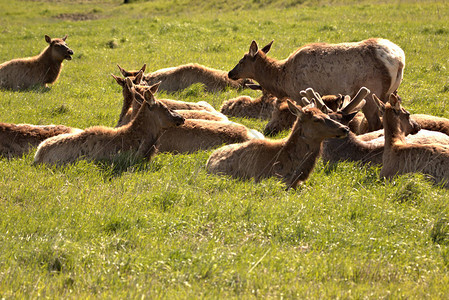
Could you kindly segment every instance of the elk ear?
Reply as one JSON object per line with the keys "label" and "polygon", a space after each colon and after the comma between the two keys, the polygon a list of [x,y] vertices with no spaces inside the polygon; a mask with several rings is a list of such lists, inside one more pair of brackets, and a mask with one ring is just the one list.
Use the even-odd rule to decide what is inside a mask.
{"label": "elk ear", "polygon": [[389,101],[393,108],[397,110],[400,110],[400,102],[398,98],[395,94],[391,93],[389,97]]}
{"label": "elk ear", "polygon": [[157,91],[161,83],[161,81],[159,81],[159,82],[151,86],[150,86],[148,90],[153,94],[155,94]]}
{"label": "elk ear", "polygon": [[67,39],[68,35],[67,34],[61,39],[64,41]]}
{"label": "elk ear", "polygon": [[125,83],[125,80],[123,78],[116,76],[113,74],[111,74],[111,75],[120,86],[124,87]]}
{"label": "elk ear", "polygon": [[144,64],[140,70],[143,72],[145,72],[146,68],[146,64]]}
{"label": "elk ear", "polygon": [[134,84],[132,80],[128,77],[126,78],[125,79],[126,85],[130,88],[132,88]]}
{"label": "elk ear", "polygon": [[152,91],[146,90],[144,93],[144,97],[145,101],[149,104],[150,108],[152,106],[156,103],[153,95],[151,92]]}
{"label": "elk ear", "polygon": [[126,77],[127,75],[125,74],[127,74],[126,70],[124,70],[118,63],[117,66],[120,71],[122,75]]}
{"label": "elk ear", "polygon": [[249,54],[251,57],[255,57],[255,55],[256,55],[258,51],[258,47],[257,43],[253,40],[250,46],[249,50]]}
{"label": "elk ear", "polygon": [[271,48],[272,44],[273,44],[274,40],[273,40],[261,49],[263,53],[264,52],[266,54],[268,53]]}
{"label": "elk ear", "polygon": [[372,94],[372,98],[379,109],[383,114],[385,110],[385,104],[374,94]]}
{"label": "elk ear", "polygon": [[46,35],[45,36],[45,40],[49,45],[51,43],[51,39],[50,36]]}
{"label": "elk ear", "polygon": [[292,114],[293,114],[298,117],[301,117],[303,114],[304,113],[302,109],[294,104],[293,102],[288,99],[287,98],[288,107]]}
{"label": "elk ear", "polygon": [[137,85],[138,84],[142,81],[143,77],[143,72],[141,69],[138,74],[135,76],[134,81]]}

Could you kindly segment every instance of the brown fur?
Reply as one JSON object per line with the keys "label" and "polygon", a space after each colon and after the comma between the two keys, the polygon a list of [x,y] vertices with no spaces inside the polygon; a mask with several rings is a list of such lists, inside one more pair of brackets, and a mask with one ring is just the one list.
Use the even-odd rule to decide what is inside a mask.
{"label": "brown fur", "polygon": [[[145,94],[145,100],[141,105],[135,116],[131,122],[118,128],[111,128],[99,126],[89,128],[77,134],[66,134],[47,139],[40,144],[35,155],[34,162],[37,163],[60,164],[73,162],[79,159],[89,159],[93,160],[110,159],[122,152],[130,152],[137,157],[147,158],[151,158],[155,152],[158,139],[165,129],[182,124],[184,120],[181,116],[171,111],[161,103],[155,100],[151,92],[147,91]],[[130,80],[128,85],[133,86]]]}
{"label": "brown fur", "polygon": [[204,110],[175,110],[175,111],[186,119],[197,119],[213,121],[222,121],[226,122],[230,120],[224,115],[218,112],[212,112]]}
{"label": "brown fur", "polygon": [[39,55],[27,58],[14,59],[0,64],[0,87],[3,88],[15,90],[20,90],[27,89],[34,86],[41,85],[46,86],[46,84],[55,82],[59,76],[62,66],[63,59],[72,60],[71,55],[73,55],[73,51],[67,47],[65,40],[67,36],[61,39],[58,38],[52,39],[46,35],[45,38],[49,46],[42,51]]}
{"label": "brown fur", "polygon": [[[265,54],[271,49],[271,43],[259,50],[256,42],[253,41],[248,52],[228,75],[231,79],[248,78],[256,80],[262,87],[275,96],[280,98],[287,97],[299,103],[301,99],[298,91],[311,87],[321,94],[331,94],[344,93],[353,97],[361,86],[365,86],[386,101],[389,94],[396,90],[402,80],[405,58],[403,51],[396,45],[384,39],[370,39],[359,42],[335,44],[311,44],[300,48],[286,59],[280,61],[269,57]],[[381,128],[377,107],[373,101],[369,100],[363,109],[369,124],[370,131]]]}
{"label": "brown fur", "polygon": [[[177,112],[185,118],[205,119],[214,120],[227,120],[227,117],[216,111],[211,105],[206,102],[202,102],[194,103],[175,100],[167,99],[159,99],[159,101],[165,104],[168,108]],[[140,97],[139,100],[144,98],[142,98],[145,91],[149,90],[153,93],[155,93],[154,86],[147,86],[135,85],[135,80],[133,80],[133,86],[129,89],[125,83],[125,79],[111,74],[118,84],[122,86],[123,102],[122,109],[116,127],[119,127],[130,122],[133,116],[133,110],[137,111],[140,106],[134,101],[133,102],[134,97]],[[140,83],[140,80],[136,81]]]}
{"label": "brown fur", "polygon": [[[158,70],[152,73],[146,74],[143,79],[148,85],[151,85],[161,81],[160,90],[171,92],[175,92],[186,88],[193,84],[198,83],[204,84],[206,91],[211,92],[223,91],[227,88],[241,89],[249,81],[245,79],[233,80],[228,78],[227,72],[211,68],[199,64],[191,63],[184,65]],[[119,67],[123,75],[128,77],[136,75],[136,71],[127,71]]]}
{"label": "brown fur", "polygon": [[253,139],[259,139],[262,137],[256,135],[245,126],[234,122],[221,122],[205,120],[199,120],[187,119],[184,124],[176,128],[169,129],[161,136],[159,150],[161,152],[184,153],[192,153],[201,150],[205,150],[225,144],[230,144],[244,142]]}
{"label": "brown fur", "polygon": [[[186,119],[184,124],[175,128],[168,128],[160,137],[158,150],[161,152],[184,153],[192,153],[200,150],[204,150],[221,145],[246,141],[253,138],[260,138],[243,125],[227,121],[215,121],[196,119]],[[126,118],[122,118],[122,127],[128,119],[133,117],[136,108],[131,107],[128,111],[129,113]],[[138,91],[130,89],[127,91],[138,99],[142,97]],[[203,110],[201,115],[212,113]],[[202,111],[197,111],[199,113]]]}
{"label": "brown fur", "polygon": [[228,116],[237,117],[242,117],[264,119],[269,119],[273,112],[277,98],[273,96],[265,91],[262,91],[262,95],[258,98],[254,99],[248,96],[241,96],[234,98],[228,100],[223,103],[220,112]]}
{"label": "brown fur", "polygon": [[[383,166],[380,174],[382,177],[391,178],[397,175],[406,173],[419,172],[430,176],[436,183],[444,183],[445,187],[449,188],[449,146],[445,145],[435,144],[425,145],[405,142],[405,132],[408,127],[415,128],[419,128],[419,125],[411,119],[409,114],[406,110],[402,108],[396,96],[392,95],[390,98],[390,102],[383,106],[384,110],[383,122],[385,134],[385,149],[383,155]],[[407,127],[401,122],[404,118],[409,120]]]}
{"label": "brown fur", "polygon": [[48,138],[62,134],[80,132],[81,129],[74,128],[61,125],[42,125],[18,124],[0,123],[0,156],[11,158],[14,157],[18,157],[30,151],[30,149],[39,145],[39,143]]}
{"label": "brown fur", "polygon": [[257,181],[269,177],[278,177],[290,188],[294,188],[308,178],[314,167],[320,152],[322,141],[326,138],[341,136],[345,136],[350,132],[348,128],[331,119],[316,108],[307,108],[303,110],[289,101],[290,108],[298,117],[290,135],[286,138],[279,140],[255,140],[244,143],[225,146],[214,151],[207,161],[206,169],[210,173],[223,174],[245,179],[253,178]]}
{"label": "brown fur", "polygon": [[[306,89],[311,91],[320,100],[327,110],[331,118],[345,125],[351,124],[352,120],[356,114],[357,111],[365,104],[364,95],[364,88],[361,88],[352,101],[349,96],[344,97],[341,95],[326,95],[322,97],[311,89]],[[296,118],[290,110],[287,104],[287,102],[278,100],[275,103],[271,118],[265,127],[264,132],[265,135],[273,135],[278,133],[283,130],[290,129],[295,121]],[[302,102],[307,101],[317,101],[313,97],[307,97],[311,99],[302,100]],[[305,91],[301,91],[300,94],[305,94]],[[332,109],[328,108],[332,106]]]}
{"label": "brown fur", "polygon": [[428,115],[422,114],[413,114],[412,116],[411,114],[411,119],[416,122],[420,125],[422,129],[424,129],[441,132],[447,135],[449,135],[449,119],[445,118]]}

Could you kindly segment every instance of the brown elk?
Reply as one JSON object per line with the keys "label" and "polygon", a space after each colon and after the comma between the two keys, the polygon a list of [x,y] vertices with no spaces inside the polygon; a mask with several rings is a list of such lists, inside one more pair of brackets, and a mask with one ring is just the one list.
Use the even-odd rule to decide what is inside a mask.
{"label": "brown elk", "polygon": [[272,115],[273,111],[279,100],[275,97],[266,91],[262,89],[262,95],[255,99],[251,97],[247,96],[241,96],[224,101],[220,109],[220,112],[228,116],[237,117],[242,117],[264,119],[269,119]]}
{"label": "brown elk", "polygon": [[256,181],[269,177],[278,177],[290,188],[295,188],[300,183],[306,180],[312,171],[319,156],[323,139],[334,137],[345,137],[349,131],[347,127],[331,119],[315,107],[307,107],[303,109],[297,106],[288,100],[288,105],[298,118],[289,136],[280,140],[254,140],[239,144],[228,145],[214,151],[207,161],[206,168],[209,173],[229,175],[236,178],[248,179],[252,178]]}
{"label": "brown elk", "polygon": [[[402,80],[405,63],[405,54],[401,48],[388,40],[374,38],[362,41],[350,43],[332,44],[318,43],[306,45],[300,48],[284,60],[278,60],[271,58],[266,55],[271,48],[272,42],[259,50],[257,43],[253,40],[248,52],[228,74],[231,79],[247,78],[256,80],[260,85],[270,93],[279,98],[287,97],[300,104],[301,97],[298,92],[308,87],[312,87],[321,94],[335,94],[340,93],[347,94],[353,97],[361,86],[365,86],[380,97],[384,101],[388,100],[388,95],[398,88]],[[370,100],[365,106],[363,110],[368,121],[370,131],[381,128],[381,123],[377,108],[374,102]]]}
{"label": "brown elk", "polygon": [[[111,159],[121,152],[129,152],[138,157],[147,158],[151,158],[156,151],[156,145],[161,135],[165,129],[183,124],[184,120],[181,116],[171,111],[163,104],[155,99],[153,95],[150,91],[146,91],[144,95],[144,100],[131,122],[118,128],[113,128],[98,126],[92,127],[76,134],[66,134],[47,139],[39,145],[34,159],[34,163],[60,164],[73,162],[79,159],[88,159],[92,160]],[[127,83],[130,87],[133,84],[129,78]]]}
{"label": "brown elk", "polygon": [[81,129],[59,125],[42,125],[20,124],[0,123],[0,156],[7,157],[7,158],[18,157],[28,152],[33,148],[39,145],[44,140],[48,138],[62,134],[81,132]]}
{"label": "brown elk", "polygon": [[405,132],[408,130],[414,131],[419,130],[420,126],[410,118],[410,114],[401,105],[396,95],[391,95],[388,103],[384,103],[377,101],[380,109],[383,110],[383,122],[385,134],[385,144],[383,156],[383,166],[380,175],[381,177],[390,178],[401,174],[419,172],[430,176],[435,182],[444,184],[447,189],[449,186],[449,146],[438,144],[424,144],[407,143],[405,139]]}
{"label": "brown elk", "polygon": [[[191,84],[200,83],[204,84],[206,91],[211,92],[223,91],[227,88],[239,89],[244,88],[245,83],[251,82],[246,79],[233,80],[227,77],[227,72],[211,68],[199,64],[192,63],[158,70],[154,72],[144,75],[143,81],[150,85],[151,85],[161,81],[160,90],[170,92],[174,92],[188,88]],[[118,66],[122,74],[126,77],[135,76],[140,71],[145,71],[146,65],[145,65],[138,71],[125,71],[122,67]]]}
{"label": "brown elk", "polygon": [[[159,137],[159,152],[184,153],[192,153],[200,150],[204,150],[221,145],[242,142],[256,138],[263,138],[263,135],[254,130],[249,129],[243,125],[227,121],[214,121],[195,119],[186,119],[183,125],[173,128],[169,128]],[[137,100],[143,97],[135,87],[139,87],[134,85],[127,89],[127,93],[131,93]],[[129,109],[131,119],[136,110],[135,108]],[[123,117],[122,121],[128,120]],[[127,124],[123,122],[121,125]],[[127,110],[122,108],[122,111]]]}
{"label": "brown elk", "polygon": [[33,57],[14,59],[0,64],[0,87],[3,88],[15,90],[21,90],[40,85],[46,86],[46,84],[55,82],[59,76],[62,66],[63,59],[72,60],[73,51],[69,48],[65,42],[67,35],[65,37],[52,39],[47,35],[45,35],[45,39],[49,46],[42,51],[39,55]]}
{"label": "brown elk", "polygon": [[[311,88],[299,92],[303,97],[301,100],[301,104],[316,101],[320,109],[329,114],[331,118],[350,127],[351,121],[354,118],[355,114],[365,103],[364,97],[369,93],[369,90],[363,87],[358,92],[352,100],[349,96],[333,95],[326,95],[322,97]],[[279,100],[275,102],[275,106],[271,118],[265,127],[264,132],[265,135],[273,135],[278,133],[283,130],[290,129],[297,118],[292,113],[288,107],[287,102]],[[332,110],[328,107],[331,107],[335,110]]]}
{"label": "brown elk", "polygon": [[[216,111],[211,105],[206,102],[202,101],[195,103],[166,99],[158,99],[158,101],[162,102],[169,108],[175,111],[186,119],[199,119],[219,121],[228,121],[226,116]],[[122,109],[116,127],[119,127],[130,122],[133,115],[133,110],[137,111],[140,106],[137,102],[133,101],[136,92],[143,95],[146,90],[150,90],[153,94],[157,91],[154,88],[159,85],[145,86],[135,85],[135,80],[132,80],[133,84],[131,87],[125,83],[126,79],[112,75],[115,80],[122,86],[123,102]],[[142,75],[138,75],[134,78],[137,78]],[[141,71],[139,74],[143,74]],[[141,82],[138,79],[137,82]]]}

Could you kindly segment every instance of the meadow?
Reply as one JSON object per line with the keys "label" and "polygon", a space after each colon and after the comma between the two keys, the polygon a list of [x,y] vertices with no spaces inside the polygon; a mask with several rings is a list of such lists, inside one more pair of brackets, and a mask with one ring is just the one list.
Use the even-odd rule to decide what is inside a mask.
{"label": "meadow", "polygon": [[[418,298],[447,299],[449,295],[449,192],[420,174],[405,175],[389,181],[379,178],[380,168],[344,162],[329,167],[320,160],[309,180],[295,190],[287,190],[278,180],[270,179],[257,183],[206,174],[205,163],[212,150],[186,155],[159,154],[150,162],[133,160],[125,156],[113,161],[92,162],[82,161],[62,167],[36,166],[32,164],[34,151],[17,159],[0,158],[0,298],[347,298]],[[66,61],[58,81],[49,88],[38,88],[22,92],[0,90],[0,121],[9,123],[60,124],[82,128],[96,125],[115,126],[122,103],[121,89],[109,74],[119,75],[116,63],[127,69],[138,69],[145,63],[152,70],[193,62],[229,71],[247,51],[252,39],[263,45],[275,39],[269,55],[281,60],[305,43],[356,41],[372,37],[383,37],[401,46],[407,56],[404,79],[399,89],[404,105],[410,112],[449,117],[449,5],[444,1],[399,1],[215,0],[208,1],[176,0],[133,1],[125,5],[120,0],[26,1],[0,1],[0,62],[38,54],[46,45],[44,36],[61,37],[68,33],[67,43],[75,53],[72,61]],[[200,84],[174,94],[161,93],[156,96],[190,101],[207,101],[218,109],[223,101],[241,94],[257,96],[258,92],[249,90],[206,93]],[[252,119],[233,119],[261,132],[266,122]]]}

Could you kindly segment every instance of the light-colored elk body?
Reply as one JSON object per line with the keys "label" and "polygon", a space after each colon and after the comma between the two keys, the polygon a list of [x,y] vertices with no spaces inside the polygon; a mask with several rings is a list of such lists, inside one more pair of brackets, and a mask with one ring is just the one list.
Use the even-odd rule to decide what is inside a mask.
{"label": "light-colored elk body", "polygon": [[424,129],[441,132],[447,135],[449,135],[449,119],[445,118],[428,115],[422,114],[413,114],[410,116],[412,120],[416,122],[420,125],[422,129]]}
{"label": "light-colored elk body", "polygon": [[49,46],[42,51],[39,55],[33,57],[14,59],[0,64],[0,88],[4,88],[8,89],[17,90],[27,89],[34,86],[40,85],[44,86],[49,83],[54,83],[57,79],[60,73],[62,67],[62,63],[64,59],[68,60],[72,59],[73,52],[65,43],[67,36],[61,39],[57,38],[53,39],[46,35],[45,39]]}
{"label": "light-colored elk body", "polygon": [[[263,135],[240,124],[227,121],[215,121],[196,119],[186,119],[183,125],[173,128],[168,128],[159,138],[158,152],[185,153],[192,153],[200,150],[204,150],[221,145],[242,142],[256,138],[263,138]],[[124,91],[124,97],[131,95],[137,99],[141,99],[142,95],[135,88],[139,86],[133,86]],[[129,118],[133,118],[133,114],[137,111],[134,107],[128,110],[131,114]],[[123,123],[127,118],[122,118]],[[202,112],[208,113],[206,110]],[[122,108],[122,111],[127,110]],[[125,124],[124,122],[121,126]]]}
{"label": "light-colored elk body", "polygon": [[241,96],[227,100],[223,103],[220,109],[220,112],[228,116],[237,117],[243,117],[263,119],[268,119],[271,117],[277,101],[277,98],[263,90],[262,95],[255,99],[251,97],[247,96]]}
{"label": "light-colored elk body", "polygon": [[[227,76],[227,72],[220,70],[211,68],[195,63],[187,64],[158,70],[145,75],[143,79],[148,85],[152,85],[160,81],[161,81],[159,90],[170,92],[174,92],[185,89],[193,84],[198,83],[204,84],[206,91],[211,92],[223,91],[227,88],[241,89],[248,80],[244,79],[232,80]],[[136,71],[127,71],[119,66],[120,69],[123,75],[128,77],[137,74]],[[145,70],[145,66],[140,70]]]}
{"label": "light-colored elk body", "polygon": [[[228,75],[231,79],[248,78],[256,80],[260,85],[270,93],[279,98],[287,97],[299,103],[301,99],[298,91],[311,87],[321,94],[336,94],[340,93],[349,95],[353,97],[361,86],[365,86],[386,102],[388,95],[398,88],[402,80],[405,63],[405,54],[400,47],[385,39],[372,38],[364,41],[348,43],[334,44],[320,43],[305,45],[290,55],[287,59],[281,60],[270,58],[265,54],[271,49],[271,43],[259,50],[256,42],[253,41],[248,52]],[[375,101],[368,100],[363,110],[368,121],[371,132],[382,127]]]}
{"label": "light-colored elk body", "polygon": [[327,138],[334,137],[345,137],[349,131],[347,127],[331,119],[315,107],[302,109],[288,101],[290,107],[297,116],[297,120],[289,136],[280,140],[254,140],[239,144],[228,145],[214,151],[209,158],[206,166],[209,173],[229,175],[236,178],[248,179],[253,178],[257,181],[269,177],[278,177],[290,188],[295,188],[299,183],[304,181],[308,178],[314,167],[320,152],[322,141]]}
{"label": "light-colored elk body", "polygon": [[129,152],[133,154],[137,157],[150,158],[156,152],[156,144],[163,131],[167,128],[180,125],[184,122],[183,118],[170,110],[161,103],[156,100],[148,90],[145,94],[145,99],[135,116],[130,123],[118,128],[111,128],[99,126],[89,128],[77,134],[66,134],[47,139],[39,145],[34,159],[34,163],[60,164],[73,162],[79,159],[99,160],[104,159],[110,159],[122,152]]}
{"label": "light-colored elk body", "polygon": [[431,144],[425,145],[406,142],[404,133],[406,129],[400,119],[407,118],[409,121],[408,127],[420,127],[415,121],[411,120],[409,114],[400,104],[396,97],[392,95],[388,104],[379,103],[380,109],[384,109],[383,120],[385,135],[385,144],[383,156],[383,166],[379,176],[390,178],[400,174],[419,172],[430,176],[436,183],[444,183],[445,187],[449,189],[449,146],[438,144]]}
{"label": "light-colored elk body", "polygon": [[184,153],[192,153],[201,150],[205,150],[225,144],[230,144],[239,143],[255,139],[263,139],[263,135],[257,131],[249,129],[243,125],[232,122],[228,122],[192,119],[186,119],[184,124],[176,128],[169,129],[161,135],[160,140],[159,152]]}
{"label": "light-colored elk body", "polygon": [[220,121],[227,122],[229,121],[227,117],[223,114],[218,112],[212,112],[204,110],[175,110],[175,111],[186,119],[196,119],[214,121]]}
{"label": "light-colored elk body", "polygon": [[42,125],[20,124],[0,123],[0,156],[11,158],[20,156],[28,152],[32,148],[38,146],[43,141],[48,138],[62,134],[81,132],[82,130],[80,129],[69,127],[62,125]]}

